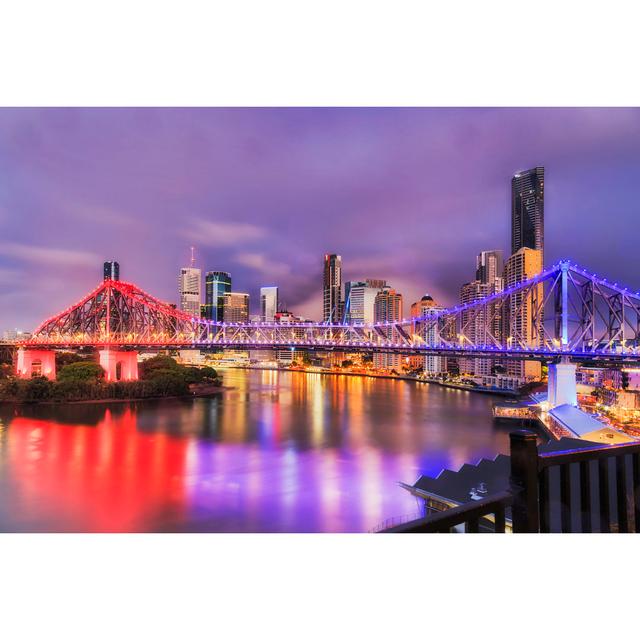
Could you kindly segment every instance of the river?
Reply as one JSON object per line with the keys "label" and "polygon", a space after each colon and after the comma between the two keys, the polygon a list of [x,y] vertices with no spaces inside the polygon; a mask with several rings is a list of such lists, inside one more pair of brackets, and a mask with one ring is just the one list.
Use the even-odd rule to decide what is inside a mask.
{"label": "river", "polygon": [[386,519],[419,511],[415,499],[397,485],[399,481],[413,483],[421,473],[435,475],[443,468],[458,469],[462,464],[508,451],[508,429],[494,425],[491,414],[492,396],[400,380],[256,370],[225,370],[223,383],[234,388],[212,398],[165,400],[109,404],[0,406],[0,531],[165,532],[366,532]]}

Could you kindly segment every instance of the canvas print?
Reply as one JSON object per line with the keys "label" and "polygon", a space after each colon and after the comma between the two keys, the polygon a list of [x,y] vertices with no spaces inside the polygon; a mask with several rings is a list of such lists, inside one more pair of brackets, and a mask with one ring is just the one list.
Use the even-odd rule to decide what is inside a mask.
{"label": "canvas print", "polygon": [[0,532],[464,533],[634,532],[640,529],[640,273],[638,255],[640,109],[618,108],[1,108],[0,113]]}

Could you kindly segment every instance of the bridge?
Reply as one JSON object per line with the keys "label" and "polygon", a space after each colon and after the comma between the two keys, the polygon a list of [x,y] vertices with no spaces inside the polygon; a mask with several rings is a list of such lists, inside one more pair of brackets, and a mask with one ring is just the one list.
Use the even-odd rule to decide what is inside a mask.
{"label": "bridge", "polygon": [[427,315],[398,321],[367,324],[330,324],[313,322],[281,323],[268,322],[236,323],[215,322],[188,314],[152,296],[133,284],[107,279],[81,300],[41,324],[28,340],[18,345],[17,374],[28,378],[36,372],[55,378],[54,349],[97,348],[108,379],[137,379],[137,353],[141,350],[170,348],[181,349],[300,349],[320,351],[379,352],[407,355],[433,355],[464,357],[532,359],[550,362],[562,361],[640,362],[640,295],[564,259],[533,278],[475,302],[442,310],[426,310]]}

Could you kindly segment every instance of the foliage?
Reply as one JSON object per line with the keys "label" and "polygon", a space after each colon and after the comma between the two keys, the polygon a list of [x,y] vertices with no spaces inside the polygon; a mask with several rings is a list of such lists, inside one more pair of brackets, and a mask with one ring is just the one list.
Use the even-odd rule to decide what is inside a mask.
{"label": "foliage", "polygon": [[29,380],[21,380],[12,378],[0,381],[0,400],[8,401],[27,402],[32,402],[45,401],[51,398],[53,383],[44,377],[36,377]]}
{"label": "foliage", "polygon": [[62,367],[58,374],[58,380],[63,381],[67,380],[74,381],[80,381],[99,380],[104,378],[105,373],[103,368],[97,363],[90,361],[78,361]]}
{"label": "foliage", "polygon": [[146,360],[140,364],[139,369],[140,379],[146,379],[152,377],[157,370],[178,370],[181,366],[174,359],[169,356],[163,355],[158,355]]}
{"label": "foliage", "polygon": [[342,368],[348,368],[352,366],[353,366],[353,361],[348,359],[344,360],[343,360],[341,364]]}
{"label": "foliage", "polygon": [[0,364],[0,380],[8,378],[12,376],[13,374],[13,368],[11,364]]}
{"label": "foliage", "polygon": [[93,361],[79,360],[68,363],[60,368],[57,381],[50,381],[44,377],[27,380],[10,377],[0,380],[0,401],[15,402],[68,402],[86,400],[137,399],[189,395],[189,384],[198,383],[221,384],[221,379],[212,367],[183,366],[166,356],[155,356],[140,366],[142,379],[134,381],[105,382],[103,368]]}
{"label": "foliage", "polygon": [[628,372],[623,370],[622,372],[621,370],[621,388],[624,390],[628,389],[629,383],[629,376]]}
{"label": "foliage", "polygon": [[87,357],[79,354],[75,352],[57,351],[55,354],[55,361],[57,370],[60,370],[64,367],[71,364],[79,362],[83,362],[87,361]]}

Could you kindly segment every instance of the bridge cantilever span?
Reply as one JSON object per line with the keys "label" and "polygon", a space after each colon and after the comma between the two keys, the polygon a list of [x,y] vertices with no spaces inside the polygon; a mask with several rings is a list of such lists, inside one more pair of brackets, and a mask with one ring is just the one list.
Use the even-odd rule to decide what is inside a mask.
{"label": "bridge cantilever span", "polygon": [[626,360],[640,361],[640,292],[631,292],[567,261],[563,261],[533,278],[482,300],[395,323],[356,324],[326,324],[310,322],[289,324],[267,323],[219,323],[192,316],[152,296],[133,284],[107,279],[80,301],[42,323],[21,347],[25,349],[44,349],[94,347],[101,349],[208,348],[343,350],[453,356],[550,360],[562,356],[579,359]]}

